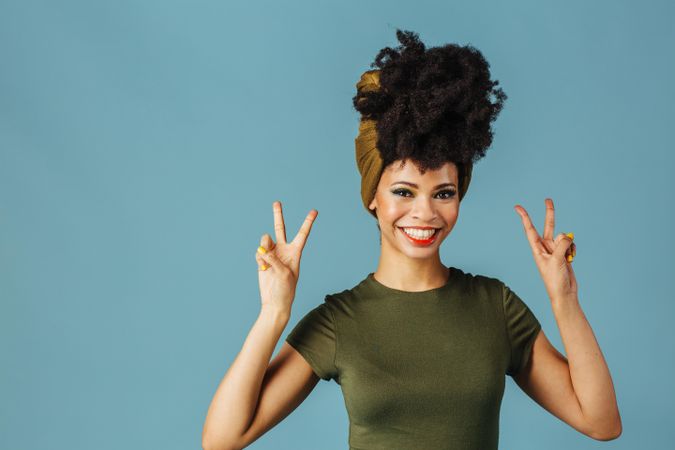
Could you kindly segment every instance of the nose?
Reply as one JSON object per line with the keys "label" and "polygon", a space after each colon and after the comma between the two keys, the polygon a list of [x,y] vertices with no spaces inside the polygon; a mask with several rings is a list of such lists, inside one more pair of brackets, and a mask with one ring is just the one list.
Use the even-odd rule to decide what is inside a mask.
{"label": "nose", "polygon": [[413,208],[411,213],[413,217],[421,222],[426,223],[430,223],[436,216],[436,214],[433,203],[432,198],[422,195],[418,195],[415,199],[413,204]]}

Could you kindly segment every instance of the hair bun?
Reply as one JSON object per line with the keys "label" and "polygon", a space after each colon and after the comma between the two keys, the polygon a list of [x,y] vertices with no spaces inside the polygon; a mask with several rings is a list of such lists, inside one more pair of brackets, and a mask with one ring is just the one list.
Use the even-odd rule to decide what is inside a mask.
{"label": "hair bun", "polygon": [[380,85],[380,75],[381,71],[377,69],[365,71],[356,85],[357,90],[357,94],[353,99],[354,108],[361,113],[362,118],[371,119],[376,119],[385,111],[389,108],[392,103],[392,99]]}
{"label": "hair bun", "polygon": [[371,66],[376,69],[365,71],[356,85],[357,93],[353,100],[354,108],[361,113],[361,117],[377,121],[378,148],[382,154],[385,166],[396,160],[410,158],[418,161],[423,169],[440,167],[445,161],[472,163],[483,157],[492,142],[493,135],[491,124],[499,114],[507,97],[496,81],[490,79],[489,65],[479,50],[469,45],[461,46],[453,43],[427,49],[415,32],[397,30],[396,35],[401,45],[395,48],[387,47],[380,50]]}

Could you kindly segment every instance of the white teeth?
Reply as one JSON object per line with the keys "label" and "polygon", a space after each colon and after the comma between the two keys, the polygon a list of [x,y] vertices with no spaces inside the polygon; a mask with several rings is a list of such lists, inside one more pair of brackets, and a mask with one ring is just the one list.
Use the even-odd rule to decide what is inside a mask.
{"label": "white teeth", "polygon": [[414,238],[419,239],[427,239],[431,237],[436,231],[436,229],[424,230],[417,229],[413,228],[403,228],[403,231],[407,234]]}

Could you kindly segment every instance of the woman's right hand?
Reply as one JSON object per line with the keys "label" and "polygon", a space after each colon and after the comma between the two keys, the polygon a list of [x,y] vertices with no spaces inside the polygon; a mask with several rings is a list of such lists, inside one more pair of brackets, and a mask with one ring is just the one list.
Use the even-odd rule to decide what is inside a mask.
{"label": "woman's right hand", "polygon": [[258,266],[258,275],[262,307],[263,309],[270,308],[275,311],[290,314],[299,275],[300,261],[301,255],[313,223],[319,212],[313,209],[309,212],[297,234],[291,243],[287,243],[281,204],[278,200],[273,203],[274,227],[277,243],[273,241],[269,234],[264,234],[261,239],[260,246],[264,251],[258,248],[255,255]]}

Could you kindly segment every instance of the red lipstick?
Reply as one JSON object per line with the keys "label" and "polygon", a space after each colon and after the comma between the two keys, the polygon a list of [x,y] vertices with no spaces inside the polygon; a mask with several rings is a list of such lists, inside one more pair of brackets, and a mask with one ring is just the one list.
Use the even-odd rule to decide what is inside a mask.
{"label": "red lipstick", "polygon": [[[407,238],[411,242],[417,246],[427,246],[434,242],[439,232],[438,228],[431,237],[427,239],[418,239],[411,236],[404,231],[402,227],[398,227],[401,231]],[[409,228],[426,229],[436,229],[433,227],[411,227]]]}

